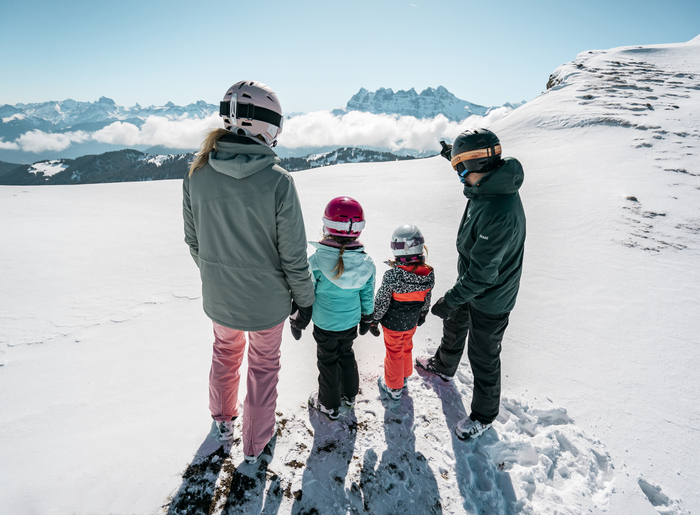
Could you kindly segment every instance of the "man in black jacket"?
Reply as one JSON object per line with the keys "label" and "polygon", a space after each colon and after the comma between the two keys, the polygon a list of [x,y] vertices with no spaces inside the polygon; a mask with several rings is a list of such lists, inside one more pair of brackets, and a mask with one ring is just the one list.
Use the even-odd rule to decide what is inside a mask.
{"label": "man in black jacket", "polygon": [[459,253],[457,282],[433,306],[432,313],[443,319],[443,335],[440,346],[433,357],[416,358],[417,366],[437,375],[446,381],[451,381],[460,363],[466,343],[468,356],[474,376],[474,388],[470,415],[458,423],[455,432],[459,438],[466,439],[478,436],[488,429],[498,414],[500,402],[500,358],[501,342],[508,323],[509,315],[515,304],[522,270],[526,221],[518,190],[523,182],[523,169],[518,160],[510,157],[502,159],[500,142],[494,133],[486,129],[466,130],[456,138],[452,146],[443,143],[443,157],[448,158],[464,184],[464,195],[469,199],[458,231],[457,248]]}

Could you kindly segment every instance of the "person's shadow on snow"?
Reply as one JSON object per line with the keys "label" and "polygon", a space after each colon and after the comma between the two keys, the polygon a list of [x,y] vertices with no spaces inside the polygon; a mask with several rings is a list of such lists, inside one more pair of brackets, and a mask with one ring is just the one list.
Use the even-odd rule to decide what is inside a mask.
{"label": "person's shadow on snow", "polygon": [[350,489],[345,489],[345,482],[353,455],[357,431],[357,419],[353,410],[348,411],[342,410],[340,418],[332,422],[324,415],[312,409],[309,412],[309,418],[314,430],[314,439],[312,449],[306,463],[302,478],[302,486],[300,490],[293,493],[295,500],[291,511],[292,515],[344,513],[362,511],[362,505],[358,489],[354,483]]}
{"label": "person's shadow on snow", "polygon": [[436,479],[424,455],[415,450],[414,415],[413,399],[404,392],[400,401],[391,400],[385,393],[381,392],[381,400],[385,410],[384,421],[385,440],[388,448],[382,453],[381,461],[377,467],[377,455],[373,449],[368,449],[365,453],[361,473],[360,487],[363,498],[363,509],[367,512],[374,514],[419,513],[432,514],[442,514],[442,507]]}
{"label": "person's shadow on snow", "polygon": [[498,433],[493,427],[476,439],[462,441],[456,435],[454,430],[460,420],[468,416],[461,395],[454,382],[446,382],[429,373],[416,369],[428,387],[433,389],[440,399],[447,426],[450,432],[455,461],[455,474],[465,511],[471,513],[495,513],[507,515],[514,512],[514,506],[517,500],[509,473],[500,469],[498,464],[493,462],[487,449],[499,441]]}
{"label": "person's shadow on snow", "polygon": [[242,461],[236,468],[231,460],[229,454],[232,446],[240,446],[240,437],[230,444],[223,444],[216,439],[216,427],[213,422],[210,432],[200,446],[193,460],[184,473],[181,486],[170,502],[167,511],[168,515],[206,515],[214,511],[223,504],[222,515],[247,514],[256,514],[274,515],[278,513],[282,498],[282,493],[279,476],[273,475],[270,479],[270,484],[265,496],[267,469],[269,458],[263,458],[256,464],[250,465]]}

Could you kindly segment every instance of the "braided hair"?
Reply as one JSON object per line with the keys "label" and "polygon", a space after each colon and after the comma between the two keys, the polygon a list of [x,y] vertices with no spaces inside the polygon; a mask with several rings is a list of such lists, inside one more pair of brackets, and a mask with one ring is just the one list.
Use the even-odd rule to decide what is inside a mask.
{"label": "braided hair", "polygon": [[326,240],[330,240],[336,243],[340,244],[339,251],[339,255],[338,260],[335,266],[331,271],[337,272],[333,278],[334,279],[338,279],[343,275],[344,271],[344,262],[342,257],[348,245],[356,241],[358,237],[344,237],[330,234],[326,234],[323,239]]}

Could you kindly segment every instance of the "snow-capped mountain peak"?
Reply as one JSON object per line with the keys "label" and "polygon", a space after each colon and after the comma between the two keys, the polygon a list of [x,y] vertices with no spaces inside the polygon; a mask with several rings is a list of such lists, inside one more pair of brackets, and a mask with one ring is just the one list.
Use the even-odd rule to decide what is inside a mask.
{"label": "snow-capped mountain peak", "polygon": [[[376,114],[396,114],[402,116],[413,116],[420,119],[433,118],[441,114],[452,121],[460,121],[473,115],[485,116],[492,108],[472,103],[458,98],[443,86],[439,86],[436,88],[428,87],[418,94],[413,87],[407,91],[401,90],[395,92],[390,88],[380,88],[376,91],[372,91],[362,88],[349,100],[344,110],[337,110],[333,113],[340,114],[350,111],[361,111]],[[522,103],[508,105],[515,108]]]}

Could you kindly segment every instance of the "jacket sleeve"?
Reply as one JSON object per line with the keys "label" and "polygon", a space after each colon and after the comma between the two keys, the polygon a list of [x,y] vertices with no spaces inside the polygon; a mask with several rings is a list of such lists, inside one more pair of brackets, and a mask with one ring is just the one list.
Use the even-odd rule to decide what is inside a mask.
{"label": "jacket sleeve", "polygon": [[427,294],[425,298],[423,306],[421,308],[421,312],[426,313],[429,311],[431,304],[431,298],[432,288]]}
{"label": "jacket sleeve", "polygon": [[199,267],[198,252],[198,242],[191,204],[190,193],[189,191],[190,181],[189,175],[186,175],[183,181],[183,215],[184,223],[185,241],[189,247],[191,256]]}
{"label": "jacket sleeve", "polygon": [[393,282],[394,269],[390,269],[384,273],[382,284],[377,292],[375,296],[373,319],[375,321],[381,321],[388,309],[392,298],[394,280]]}
{"label": "jacket sleeve", "polygon": [[369,315],[373,313],[374,309],[374,298],[375,276],[374,271],[371,276],[360,290],[361,312],[362,315]]}
{"label": "jacket sleeve", "polygon": [[276,199],[277,243],[281,266],[288,284],[290,288],[293,300],[301,307],[307,307],[312,305],[315,298],[313,285],[306,252],[307,242],[303,217],[297,193],[292,177],[287,174],[281,176],[276,189]]}
{"label": "jacket sleeve", "polygon": [[446,292],[444,297],[448,307],[453,308],[469,302],[495,284],[499,278],[499,267],[508,248],[513,232],[513,228],[506,217],[500,217],[495,219],[491,219],[484,227],[480,228],[476,240],[469,253],[470,259],[468,269],[457,280],[454,286]]}

